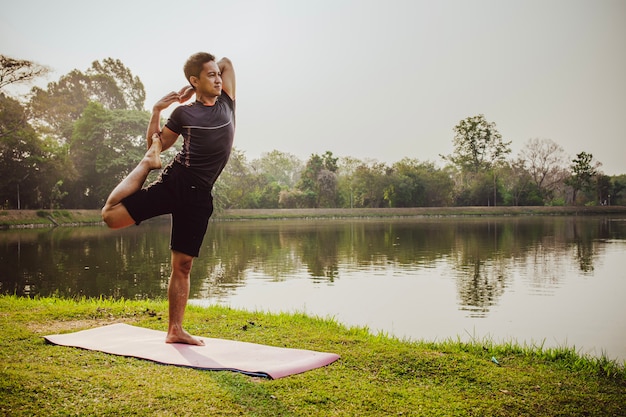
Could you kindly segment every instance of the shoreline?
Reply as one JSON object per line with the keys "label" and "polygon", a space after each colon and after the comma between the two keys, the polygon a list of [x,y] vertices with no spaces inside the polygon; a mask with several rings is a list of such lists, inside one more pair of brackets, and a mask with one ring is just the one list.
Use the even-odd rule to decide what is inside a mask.
{"label": "shoreline", "polygon": [[[357,208],[349,209],[343,208],[277,209],[233,209],[216,211],[211,221],[263,220],[308,219],[390,218],[492,216],[569,216],[626,214],[626,206],[520,206],[478,207],[425,207],[403,208]],[[67,227],[93,225],[103,225],[100,214],[100,210],[88,210],[76,209],[60,210],[6,210],[0,211],[0,229],[27,228]]]}

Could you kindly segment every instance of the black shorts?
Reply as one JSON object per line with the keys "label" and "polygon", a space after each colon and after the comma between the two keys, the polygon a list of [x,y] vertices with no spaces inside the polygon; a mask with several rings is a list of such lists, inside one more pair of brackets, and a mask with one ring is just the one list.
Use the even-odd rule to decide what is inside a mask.
{"label": "black shorts", "polygon": [[131,195],[121,201],[137,225],[145,220],[165,214],[171,214],[172,219],[170,245],[171,249],[194,257],[198,256],[213,208],[211,189],[200,187],[192,184],[176,172],[172,167],[168,167],[163,173],[159,180]]}

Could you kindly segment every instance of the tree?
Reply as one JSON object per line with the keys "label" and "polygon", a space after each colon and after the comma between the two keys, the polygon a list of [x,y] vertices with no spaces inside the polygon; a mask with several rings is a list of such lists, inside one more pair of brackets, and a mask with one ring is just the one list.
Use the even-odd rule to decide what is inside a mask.
{"label": "tree", "polygon": [[494,123],[487,122],[484,115],[480,114],[460,121],[454,128],[455,135],[453,141],[454,149],[453,154],[443,157],[458,167],[460,171],[470,182],[474,181],[477,174],[488,170],[492,173],[493,185],[493,204],[496,205],[497,199],[497,176],[496,171],[505,160],[506,155],[511,152],[510,142],[504,142]]}
{"label": "tree", "polygon": [[215,206],[221,208],[258,208],[259,188],[259,176],[252,172],[252,168],[248,162],[244,152],[236,148],[232,148],[229,161],[214,187],[215,202]]}
{"label": "tree", "polygon": [[46,141],[41,141],[34,129],[26,121],[25,110],[18,101],[0,93],[0,205],[7,207],[20,209],[25,207],[40,208],[51,202],[54,184],[66,170],[64,152]]}
{"label": "tree", "polygon": [[[0,177],[2,181],[0,189],[1,206],[20,209],[24,206],[26,191],[35,188],[37,169],[34,158],[38,154],[37,137],[33,129],[24,122],[24,110],[19,102],[0,93]],[[36,201],[33,197],[28,196],[28,206]]]}
{"label": "tree", "polygon": [[391,170],[386,164],[378,162],[374,162],[369,164],[363,163],[355,168],[352,184],[353,185],[354,207],[371,208],[377,208],[387,206],[384,198],[385,190],[389,185]]}
{"label": "tree", "polygon": [[42,66],[31,61],[15,59],[8,57],[4,55],[0,55],[0,90],[11,84],[29,82],[36,78],[44,75],[49,72],[49,68]]}
{"label": "tree", "polygon": [[493,175],[486,171],[472,174],[470,180],[465,183],[464,187],[457,191],[455,198],[455,205],[460,206],[486,206],[492,204],[492,199],[494,195],[494,186],[498,186],[493,184]]}
{"label": "tree", "polygon": [[389,174],[389,183],[384,191],[384,198],[388,203],[390,207],[416,207],[424,205],[422,200],[424,193],[424,186],[418,172],[418,162],[413,159],[405,158],[400,161],[393,164]]}
{"label": "tree", "polygon": [[593,179],[598,173],[598,169],[601,164],[597,163],[593,164],[593,155],[584,151],[576,155],[570,166],[571,172],[571,176],[566,180],[566,184],[573,188],[572,199],[573,203],[576,204],[577,200],[577,195],[579,191],[587,191],[591,189]]}
{"label": "tree", "polygon": [[69,207],[97,208],[101,206],[103,200],[113,187],[141,158],[145,149],[143,136],[150,116],[142,110],[145,97],[144,85],[120,61],[108,58],[100,62],[95,60],[86,72],[74,70],[63,76],[56,82],[49,83],[46,89],[36,87],[32,89],[29,104],[29,120],[40,136],[48,154],[56,151],[55,169],[63,165],[65,174],[61,177],[51,177],[46,180],[45,189],[51,189],[50,204],[57,204],[61,197]]}
{"label": "tree", "polygon": [[318,189],[318,203],[317,207],[336,207],[338,202],[337,183],[337,176],[334,172],[327,169],[324,169],[319,172],[317,179]]}
{"label": "tree", "polygon": [[88,78],[78,70],[74,70],[60,78],[58,82],[50,82],[45,90],[35,86],[32,90],[29,105],[31,121],[36,129],[43,135],[53,137],[61,143],[68,143],[71,137],[73,129],[73,123],[79,118],[89,102],[88,91]]}
{"label": "tree", "polygon": [[302,192],[303,198],[302,204],[306,207],[336,207],[338,199],[337,184],[337,177],[336,173],[338,166],[337,162],[339,158],[333,157],[332,152],[328,151],[321,156],[314,153],[308,160],[296,188]]}
{"label": "tree", "polygon": [[67,185],[68,194],[66,198],[72,207],[89,208],[98,208],[102,206],[110,191],[134,168],[145,152],[145,128],[148,123],[150,115],[146,111],[114,110],[107,109],[99,103],[91,102],[85,109],[82,115],[75,123],[70,145],[69,152],[77,173],[76,179]]}
{"label": "tree", "polygon": [[384,192],[384,199],[389,202],[389,207],[408,207],[445,206],[450,204],[453,186],[453,182],[447,173],[435,167],[433,163],[429,162],[420,162],[415,159],[404,158],[400,161],[393,164],[388,175],[388,184]]}
{"label": "tree", "polygon": [[129,69],[123,65],[122,61],[109,58],[105,58],[102,62],[94,61],[86,73],[91,79],[92,93],[91,100],[99,102],[109,109],[118,109],[143,110],[145,99],[145,90],[143,85],[139,78],[133,75]]}
{"label": "tree", "polygon": [[600,202],[601,205],[608,205],[609,197],[611,194],[612,184],[611,179],[609,176],[599,173],[595,176],[595,186],[597,195],[596,196],[596,201]]}
{"label": "tree", "polygon": [[486,120],[484,115],[480,114],[460,121],[454,128],[455,135],[453,140],[454,148],[453,154],[443,158],[446,158],[462,170],[476,173],[482,170],[488,170],[493,168],[496,164],[505,160],[506,155],[511,152],[510,146],[511,142],[504,142],[501,135],[496,128],[495,123],[491,123]]}
{"label": "tree", "polygon": [[531,206],[544,205],[544,201],[539,190],[526,166],[526,160],[519,158],[510,162],[502,171],[500,177],[503,183],[505,189],[504,204],[516,206]]}
{"label": "tree", "polygon": [[354,206],[355,172],[357,167],[364,163],[363,161],[352,157],[344,157],[339,160],[337,175],[338,198],[340,207],[351,208],[355,207]]}
{"label": "tree", "polygon": [[562,147],[550,139],[541,139],[535,138],[528,141],[520,153],[519,160],[523,160],[527,171],[545,203],[549,203],[554,197],[555,192],[567,178],[566,162],[567,158]]}
{"label": "tree", "polygon": [[253,161],[252,165],[261,173],[266,177],[269,183],[275,183],[282,187],[290,188],[295,186],[298,180],[304,165],[302,161],[294,155],[274,150],[270,152],[262,154],[258,160]]}
{"label": "tree", "polygon": [[60,144],[51,138],[40,139],[40,144],[42,152],[42,160],[40,164],[38,186],[41,191],[42,200],[40,206],[44,208],[59,208],[63,200],[68,194],[63,188],[64,183],[72,181],[76,178],[76,174],[69,156],[69,146]]}
{"label": "tree", "polygon": [[142,83],[137,77],[133,77],[130,71],[118,60],[107,58],[101,63],[95,60],[85,73],[75,69],[63,76],[56,82],[50,82],[45,90],[37,87],[33,88],[29,105],[33,125],[41,134],[53,137],[61,143],[68,142],[73,132],[73,124],[82,114],[84,110],[90,102],[99,102],[106,110],[142,110],[145,97],[145,91]]}
{"label": "tree", "polygon": [[626,174],[622,174],[617,176],[612,176],[611,181],[612,185],[610,193],[608,196],[607,205],[626,205]]}
{"label": "tree", "polygon": [[215,206],[221,208],[262,208],[295,207],[300,205],[300,197],[289,191],[289,187],[293,185],[295,180],[300,174],[300,167],[302,163],[295,156],[277,151],[273,151],[265,154],[260,158],[249,163],[244,153],[234,147],[231,153],[229,161],[214,188]]}

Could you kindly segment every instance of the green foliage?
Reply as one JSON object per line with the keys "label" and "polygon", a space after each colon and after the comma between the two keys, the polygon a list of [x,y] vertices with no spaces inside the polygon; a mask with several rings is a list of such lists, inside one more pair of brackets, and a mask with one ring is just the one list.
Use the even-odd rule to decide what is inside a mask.
{"label": "green foliage", "polygon": [[73,128],[73,123],[78,119],[89,102],[88,89],[88,78],[78,70],[74,70],[60,78],[58,82],[49,83],[46,90],[36,87],[32,88],[29,106],[31,114],[31,121],[40,134],[52,136],[61,143],[69,141]]}
{"label": "green foliage", "polygon": [[466,175],[463,187],[457,191],[455,204],[458,206],[488,206],[493,205],[493,177],[487,172],[475,173],[477,174]]}
{"label": "green foliage", "polygon": [[257,208],[259,177],[254,174],[248,162],[244,152],[236,148],[233,148],[229,161],[215,185],[214,192],[215,205],[220,208],[226,209],[235,207],[250,208]]}
{"label": "green foliage", "polygon": [[390,169],[383,163],[367,164],[363,163],[356,167],[352,175],[350,183],[351,188],[350,190],[351,198],[354,207],[365,208],[376,208],[385,207],[387,203],[384,198],[385,190],[389,188],[389,179]]}
{"label": "green foliage", "polygon": [[612,177],[611,180],[611,189],[610,193],[607,197],[607,204],[612,205],[626,205],[626,173],[621,175]]}
{"label": "green foliage", "polygon": [[505,156],[511,152],[510,146],[511,142],[504,142],[501,135],[496,128],[495,123],[489,122],[485,119],[484,115],[480,114],[460,121],[454,128],[455,135],[453,141],[454,149],[453,154],[446,158],[462,170],[476,173],[482,170],[486,170],[491,169],[498,164],[504,162]]}
{"label": "green foliage", "polygon": [[[499,199],[497,178],[498,170],[504,165],[506,156],[511,152],[510,142],[504,142],[494,123],[486,121],[484,115],[480,114],[460,121],[454,128],[455,135],[453,141],[454,149],[453,154],[443,158],[455,165],[461,177],[460,186],[457,191],[457,204],[484,205],[496,205]],[[491,196],[486,195],[486,182],[485,173],[491,174]]]}
{"label": "green foliage", "polygon": [[452,180],[447,173],[436,168],[433,164],[428,162],[422,163],[416,160],[405,158],[399,162],[395,163],[388,174],[389,180],[389,184],[385,190],[384,196],[390,207],[415,207],[438,206],[445,206],[450,205],[453,188],[453,184]]}
{"label": "green foliage", "polygon": [[81,116],[75,123],[70,145],[69,152],[78,176],[67,188],[72,191],[67,195],[66,200],[71,207],[96,208],[101,207],[112,189],[132,170],[141,159],[145,152],[144,134],[150,116],[146,111],[128,110],[108,110],[99,103],[92,102],[86,107]]}
{"label": "green foliage", "polygon": [[257,172],[265,176],[268,183],[274,183],[281,187],[290,188],[295,187],[303,168],[303,163],[295,156],[291,154],[281,152],[277,150],[265,153],[258,160],[253,161],[252,165]]}
{"label": "green foliage", "polygon": [[0,203],[9,208],[30,208],[45,207],[49,205],[53,194],[53,184],[63,175],[64,167],[64,156],[62,148],[49,141],[39,139],[38,135],[26,120],[26,111],[19,102],[0,93]]}
{"label": "green foliage", "polygon": [[37,130],[42,134],[52,136],[62,143],[70,140],[74,129],[73,125],[80,117],[90,102],[98,102],[105,108],[109,110],[129,110],[142,111],[145,98],[145,91],[142,83],[137,77],[133,77],[130,71],[118,60],[107,58],[100,62],[95,60],[85,73],[75,69],[63,76],[56,82],[52,82],[47,85],[47,90],[36,87],[31,90],[30,109],[32,121]]}
{"label": "green foliage", "polygon": [[592,187],[594,177],[598,174],[598,164],[593,164],[593,155],[586,152],[580,152],[572,162],[570,167],[571,171],[571,176],[565,180],[565,184],[570,186],[573,191],[573,195],[572,199],[575,205],[578,202],[577,196],[580,191],[590,191]]}
{"label": "green foliage", "polygon": [[38,160],[41,155],[41,150],[38,146],[37,137],[33,129],[25,121],[25,111],[17,101],[0,93],[0,177],[2,181],[0,185],[0,197],[7,208],[16,208],[30,205],[36,202],[35,196],[25,196],[24,191],[34,187],[37,181],[36,177]]}
{"label": "green foliage", "polygon": [[336,172],[338,168],[337,162],[339,158],[333,157],[332,152],[328,151],[321,156],[314,153],[309,159],[302,174],[296,188],[306,196],[305,201],[305,207],[313,207],[317,208],[326,207],[336,207],[338,201],[337,178]]}
{"label": "green foliage", "polygon": [[596,197],[595,201],[596,201],[603,205],[608,203],[608,197],[611,193],[612,184],[611,179],[609,176],[599,173],[595,177],[595,184],[593,184],[596,192]]}
{"label": "green foliage", "polygon": [[143,84],[137,76],[133,76],[130,70],[119,60],[115,60],[111,58],[107,58],[100,62],[95,60],[87,71],[87,75],[91,76],[91,83],[93,87],[92,100],[99,102],[109,109],[114,109],[123,110],[123,109],[140,111],[144,109],[145,96],[145,92]]}
{"label": "green foliage", "polygon": [[[48,84],[47,89],[33,88],[27,110],[17,102],[0,94],[0,158],[2,162],[0,169],[0,200],[4,206],[17,208],[56,207],[63,205],[72,207],[93,208],[104,202],[104,195],[143,157],[143,151],[139,153],[136,138],[144,134],[148,118],[142,110],[145,97],[143,85],[120,61],[109,58],[101,62],[95,61],[85,73],[75,70]],[[16,82],[40,75],[46,68],[7,60],[3,56],[0,62],[0,76],[7,82]],[[23,72],[14,72],[16,67]]]}

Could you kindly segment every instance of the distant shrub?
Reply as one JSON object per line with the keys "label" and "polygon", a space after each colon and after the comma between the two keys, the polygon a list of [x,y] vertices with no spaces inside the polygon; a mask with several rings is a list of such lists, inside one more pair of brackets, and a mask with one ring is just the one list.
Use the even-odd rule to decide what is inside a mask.
{"label": "distant shrub", "polygon": [[546,205],[553,206],[565,206],[565,199],[563,198],[556,198],[552,200],[551,200],[549,204]]}

